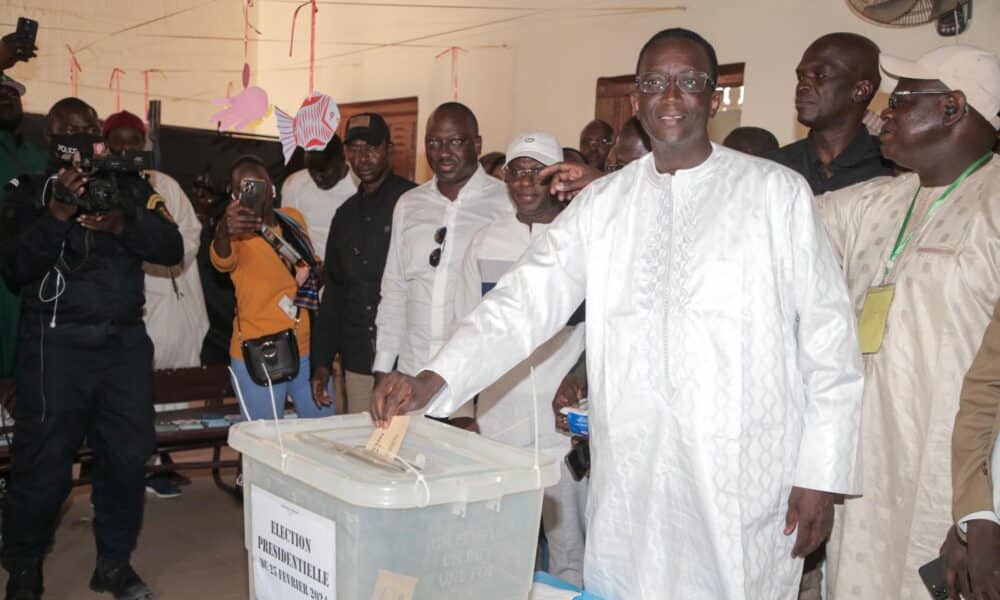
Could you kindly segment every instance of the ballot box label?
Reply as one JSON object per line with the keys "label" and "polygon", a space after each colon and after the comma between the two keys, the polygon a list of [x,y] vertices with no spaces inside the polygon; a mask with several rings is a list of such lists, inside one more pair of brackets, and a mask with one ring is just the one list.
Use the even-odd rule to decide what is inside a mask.
{"label": "ballot box label", "polygon": [[291,599],[314,600],[336,600],[336,525],[334,521],[300,507],[257,486],[251,486],[251,503],[252,517],[250,546],[255,596],[260,600],[280,600]]}

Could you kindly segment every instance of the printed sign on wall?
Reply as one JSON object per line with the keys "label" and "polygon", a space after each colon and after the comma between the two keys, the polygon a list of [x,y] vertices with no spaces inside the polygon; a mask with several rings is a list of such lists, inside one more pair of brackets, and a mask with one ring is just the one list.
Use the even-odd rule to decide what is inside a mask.
{"label": "printed sign on wall", "polygon": [[336,575],[335,522],[278,497],[259,487],[251,486],[252,525],[250,543],[255,596],[260,600],[336,600]]}

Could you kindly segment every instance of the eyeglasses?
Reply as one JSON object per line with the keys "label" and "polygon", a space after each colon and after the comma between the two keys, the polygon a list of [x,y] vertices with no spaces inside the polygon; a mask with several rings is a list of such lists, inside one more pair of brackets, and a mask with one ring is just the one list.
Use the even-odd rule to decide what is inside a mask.
{"label": "eyeglasses", "polygon": [[434,232],[434,242],[440,246],[432,251],[429,256],[429,263],[432,267],[436,268],[440,263],[447,231],[446,227],[442,226]]}
{"label": "eyeglasses", "polygon": [[922,95],[944,95],[951,94],[952,90],[938,90],[916,91],[907,91],[897,91],[892,93],[889,98],[888,103],[889,108],[894,109],[898,108],[899,104],[899,97]]}
{"label": "eyeglasses", "polygon": [[672,79],[681,92],[693,94],[704,92],[707,87],[714,86],[714,82],[707,73],[694,71],[684,71],[673,75],[657,72],[648,72],[639,74],[636,78],[636,83],[639,93],[648,95],[653,94],[660,94],[666,92]]}
{"label": "eyeglasses", "polygon": [[581,140],[581,149],[591,147],[610,146],[613,142],[607,138],[591,138]]}
{"label": "eyeglasses", "polygon": [[458,149],[465,145],[469,138],[461,137],[456,137],[445,140],[437,138],[425,138],[425,144],[426,146],[433,149],[438,149],[445,145],[453,149]]}
{"label": "eyeglasses", "polygon": [[545,168],[513,169],[506,166],[504,168],[505,177],[507,181],[518,181],[526,177],[534,182],[539,180],[539,175]]}
{"label": "eyeglasses", "polygon": [[605,168],[605,173],[611,173],[621,169],[623,165],[615,163],[606,163]]}

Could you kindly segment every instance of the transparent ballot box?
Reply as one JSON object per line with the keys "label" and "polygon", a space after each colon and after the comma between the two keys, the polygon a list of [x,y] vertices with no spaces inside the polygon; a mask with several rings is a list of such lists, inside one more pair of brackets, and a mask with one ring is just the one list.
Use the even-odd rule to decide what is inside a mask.
{"label": "transparent ballot box", "polygon": [[417,600],[518,600],[527,598],[531,587],[544,487],[557,483],[560,473],[557,459],[491,441],[475,434],[414,415],[396,461],[388,461],[364,449],[374,428],[367,413],[324,418],[240,423],[230,428],[229,445],[243,454],[245,538],[250,570],[251,599],[360,600],[410,598]]}

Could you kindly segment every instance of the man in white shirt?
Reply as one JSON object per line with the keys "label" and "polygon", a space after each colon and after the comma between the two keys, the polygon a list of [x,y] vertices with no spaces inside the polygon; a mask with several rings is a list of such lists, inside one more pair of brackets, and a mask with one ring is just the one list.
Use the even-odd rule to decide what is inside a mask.
{"label": "man in white shirt", "polygon": [[282,185],[281,203],[283,207],[290,207],[299,210],[306,220],[309,235],[317,254],[324,256],[331,223],[336,212],[345,201],[357,192],[357,186],[346,163],[344,147],[339,137],[335,135],[323,150],[304,152],[305,168],[289,176]]}
{"label": "man in white shirt", "polygon": [[[209,326],[206,306],[196,263],[202,227],[191,202],[177,181],[165,173],[149,169],[145,173],[154,189],[164,199],[165,207],[177,225],[184,242],[184,257],[182,263],[168,267],[144,262],[146,300],[144,310],[144,317],[148,333],[154,344],[154,369],[182,368],[199,366],[201,347]],[[122,111],[108,117],[103,124],[103,134],[112,152],[141,151],[145,146],[145,126],[139,117],[127,111]]]}
{"label": "man in white shirt", "polygon": [[[177,225],[183,240],[184,254],[182,263],[170,266],[157,265],[147,262],[143,264],[145,300],[143,316],[154,351],[153,369],[169,369],[201,366],[201,348],[210,326],[197,261],[201,240],[202,225],[192,203],[176,180],[164,173],[149,169],[145,174],[156,192],[163,197],[166,210]],[[146,147],[146,127],[139,117],[127,111],[122,111],[108,117],[103,124],[102,132],[111,152],[140,151]],[[185,481],[173,473],[158,473],[147,477],[147,490],[161,498],[173,498],[182,495],[176,481]],[[184,407],[183,403],[158,405],[156,410],[170,410]],[[169,461],[169,455],[165,453],[152,460]]]}
{"label": "man in white shirt", "polygon": [[425,150],[428,162],[435,175],[431,180],[403,194],[395,207],[388,256],[382,281],[381,298],[376,319],[376,353],[373,366],[376,380],[396,368],[403,373],[414,374],[431,359],[450,334],[455,314],[454,302],[458,277],[469,242],[478,231],[500,216],[513,214],[513,208],[504,183],[486,174],[477,159],[482,148],[476,116],[463,104],[450,102],[440,105],[429,118],[426,129]]}
{"label": "man in white shirt", "polygon": [[[545,167],[563,161],[563,152],[555,137],[542,131],[518,135],[506,151],[505,181],[517,213],[502,215],[475,235],[466,254],[455,301],[456,318],[461,318],[471,312],[536,239],[542,236],[564,205],[553,199],[539,174]],[[571,369],[584,350],[584,324],[563,328],[531,355],[478,395],[477,418],[481,435],[515,446],[531,447],[533,443],[533,413],[539,420],[539,446],[543,452],[554,455],[561,460],[571,449],[570,437],[557,431],[550,402],[566,372]],[[542,514],[542,522],[549,549],[548,572],[576,586],[582,586],[587,482],[574,480],[565,466],[559,483],[545,490]],[[454,397],[454,404],[435,404],[429,409],[435,414],[451,414],[466,399]],[[534,367],[534,386],[529,372]],[[536,410],[532,406],[533,401],[540,403]]]}
{"label": "man in white shirt", "polygon": [[775,163],[711,144],[707,126],[721,102],[716,51],[700,35],[681,28],[656,33],[639,54],[633,106],[652,142],[654,152],[594,182],[563,211],[478,306],[458,323],[450,339],[416,377],[393,372],[376,385],[371,408],[376,425],[385,426],[393,415],[482,391],[561,329],[585,298],[591,464],[584,574],[587,591],[609,600],[659,600],[665,598],[744,598],[748,600],[797,599],[803,558],[828,536],[838,495],[860,492],[859,435],[863,383],[853,313],[836,256],[813,211],[811,190],[801,176]]}

